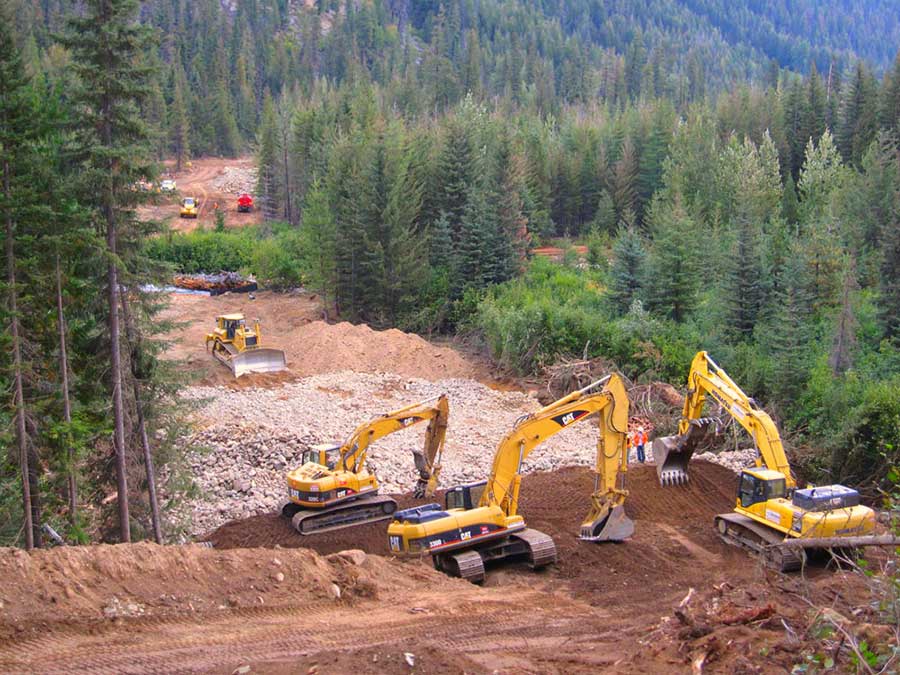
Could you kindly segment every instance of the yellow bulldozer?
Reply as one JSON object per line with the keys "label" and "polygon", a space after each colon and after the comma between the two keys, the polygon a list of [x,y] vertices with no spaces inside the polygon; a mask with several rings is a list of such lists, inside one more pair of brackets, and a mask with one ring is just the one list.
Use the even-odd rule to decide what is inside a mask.
{"label": "yellow bulldozer", "polygon": [[248,326],[243,314],[235,313],[216,316],[216,326],[212,333],[206,335],[206,348],[218,360],[228,367],[237,378],[248,373],[265,373],[281,371],[287,369],[284,351],[261,347],[261,332],[259,320],[255,320],[252,327]]}

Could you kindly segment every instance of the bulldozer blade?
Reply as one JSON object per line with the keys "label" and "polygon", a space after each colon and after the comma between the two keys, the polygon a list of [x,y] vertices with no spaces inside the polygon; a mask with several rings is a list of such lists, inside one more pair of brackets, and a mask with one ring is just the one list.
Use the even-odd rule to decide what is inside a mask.
{"label": "bulldozer blade", "polygon": [[677,436],[660,437],[653,441],[652,450],[661,486],[683,485],[689,482],[688,466],[698,444],[717,420],[713,418],[701,418],[691,421],[688,431],[684,434]]}
{"label": "bulldozer blade", "polygon": [[606,516],[602,516],[591,523],[582,524],[579,539],[592,542],[611,541],[622,541],[632,536],[635,530],[634,522],[625,514],[624,506],[616,505]]}
{"label": "bulldozer blade", "polygon": [[282,371],[286,369],[286,361],[284,353],[280,350],[270,349],[256,349],[239,353],[232,358],[228,364],[236,378],[248,373],[265,373]]}

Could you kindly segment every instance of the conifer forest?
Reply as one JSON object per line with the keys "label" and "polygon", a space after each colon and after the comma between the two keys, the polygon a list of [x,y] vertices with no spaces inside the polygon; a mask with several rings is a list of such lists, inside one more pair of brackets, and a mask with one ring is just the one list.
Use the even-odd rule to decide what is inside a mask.
{"label": "conifer forest", "polygon": [[[0,25],[0,135],[4,260],[0,344],[0,538],[4,543],[40,546],[45,522],[75,541],[160,538],[158,507],[152,497],[154,467],[174,461],[181,417],[172,402],[183,376],[160,355],[165,346],[161,295],[150,291],[177,272],[245,271],[273,289],[307,288],[320,294],[329,317],[438,338],[461,337],[481,347],[505,373],[526,378],[563,357],[603,357],[635,382],[664,381],[681,388],[692,354],[707,349],[782,426],[807,477],[856,485],[872,494],[887,487],[900,457],[900,16],[894,1],[556,0],[85,0],[6,0]],[[265,222],[241,230],[177,232],[135,214],[148,195],[133,186],[159,177],[162,160],[249,156],[259,165],[256,199],[267,208]],[[543,245],[562,247],[561,261],[531,254]]]}

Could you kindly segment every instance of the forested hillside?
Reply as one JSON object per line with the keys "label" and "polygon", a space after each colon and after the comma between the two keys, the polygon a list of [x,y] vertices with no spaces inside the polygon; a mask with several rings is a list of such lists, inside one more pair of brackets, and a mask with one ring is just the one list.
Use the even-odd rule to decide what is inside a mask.
{"label": "forested hillside", "polygon": [[[305,285],[319,293],[332,317],[431,334],[467,333],[480,337],[499,365],[516,374],[534,374],[566,354],[600,357],[636,380],[662,379],[681,385],[693,352],[706,348],[749,392],[774,411],[792,439],[810,476],[860,485],[873,497],[900,458],[900,65],[897,14],[888,2],[537,2],[488,0],[343,2],[90,0],[77,15],[69,2],[16,0],[0,34],[2,150],[5,273],[0,381],[0,439],[9,452],[0,475],[0,533],[8,541],[42,537],[38,524],[50,520],[75,537],[126,538],[154,530],[153,461],[178,463],[171,446],[183,417],[170,409],[176,382],[161,353],[158,296],[145,290],[178,267],[191,271],[247,270],[273,289]],[[179,235],[137,218],[135,209],[149,197],[135,186],[158,175],[159,160],[253,153],[260,163],[257,198],[268,218],[259,228]],[[529,258],[534,243],[559,239],[587,245],[586,261],[571,252],[560,265]]]}
{"label": "forested hillside", "polygon": [[[154,29],[159,48],[147,58],[155,69],[145,117],[156,129],[159,156],[174,150],[231,155],[252,146],[265,96],[308,95],[318,87],[365,79],[384,86],[395,105],[409,117],[456,105],[466,94],[532,107],[544,114],[557,114],[564,105],[601,101],[614,106],[665,96],[680,107],[742,83],[775,84],[781,68],[804,73],[814,64],[823,75],[827,92],[840,90],[840,76],[860,58],[877,76],[889,67],[900,42],[900,14],[890,0],[869,0],[865,2],[794,0],[772,3],[714,0],[573,1],[451,0],[441,3],[422,0],[322,0],[318,2],[291,0],[200,0],[153,0],[141,3],[141,19]],[[46,71],[51,78],[64,77],[65,57],[51,45],[71,4],[57,0],[14,0],[18,41],[30,72]]]}

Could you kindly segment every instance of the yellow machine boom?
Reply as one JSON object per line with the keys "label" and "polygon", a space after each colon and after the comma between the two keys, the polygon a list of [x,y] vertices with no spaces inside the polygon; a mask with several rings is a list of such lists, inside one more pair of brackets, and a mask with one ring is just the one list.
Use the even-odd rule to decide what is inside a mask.
{"label": "yellow machine boom", "polygon": [[770,416],[742,391],[738,385],[702,351],[693,360],[688,380],[688,390],[677,437],[663,437],[653,441],[653,452],[662,485],[681,482],[687,479],[687,467],[697,443],[713,424],[714,420],[700,417],[708,394],[749,433],[758,451],[755,467],[741,471],[735,510],[716,517],[716,525],[720,535],[729,543],[764,554],[769,562],[787,572],[803,564],[803,549],[777,546],[789,538],[802,538],[810,541],[867,535],[874,530],[875,517],[872,510],[859,504],[859,493],[840,485],[820,486],[800,490],[793,475],[777,428]]}
{"label": "yellow machine boom", "polygon": [[498,446],[489,478],[483,482],[455,487],[447,491],[445,510],[434,504],[398,512],[388,529],[389,548],[397,554],[431,553],[436,567],[450,574],[478,582],[484,579],[484,562],[516,556],[524,557],[535,569],[556,562],[556,549],[553,540],[546,534],[527,528],[518,508],[522,464],[534,449],[554,434],[596,413],[600,413],[595,488],[589,512],[581,526],[581,538],[592,541],[619,540],[632,536],[634,526],[624,513],[623,503],[628,493],[624,488],[628,399],[623,383],[617,375],[611,375],[520,419]]}
{"label": "yellow machine boom", "polygon": [[282,507],[282,515],[291,519],[296,530],[302,534],[312,534],[390,518],[397,507],[396,500],[377,496],[379,486],[375,475],[367,466],[368,450],[372,443],[393,433],[428,421],[423,451],[413,451],[415,465],[419,475],[415,490],[416,497],[434,495],[439,476],[449,414],[449,404],[446,395],[413,404],[375,418],[359,426],[341,446],[318,446],[303,453],[303,464],[287,474],[289,501]]}

